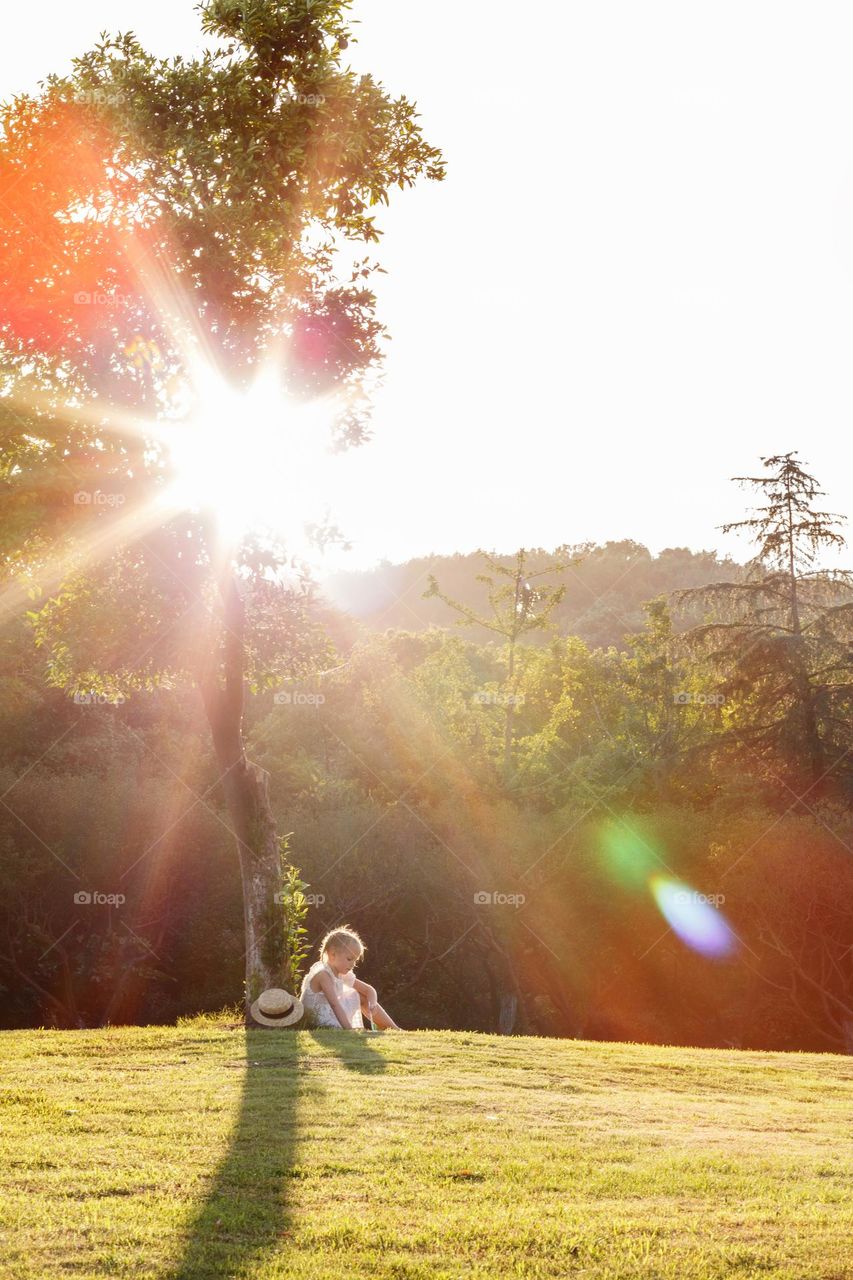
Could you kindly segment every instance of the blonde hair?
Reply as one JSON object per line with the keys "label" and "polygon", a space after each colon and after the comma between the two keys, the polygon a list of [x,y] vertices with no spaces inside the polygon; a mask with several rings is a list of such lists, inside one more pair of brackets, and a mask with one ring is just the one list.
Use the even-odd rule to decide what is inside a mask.
{"label": "blonde hair", "polygon": [[326,934],[320,945],[320,958],[324,959],[327,951],[330,947],[338,949],[349,942],[354,943],[358,946],[360,952],[359,959],[363,955],[366,949],[365,945],[357,932],[348,925],[344,925],[332,930]]}

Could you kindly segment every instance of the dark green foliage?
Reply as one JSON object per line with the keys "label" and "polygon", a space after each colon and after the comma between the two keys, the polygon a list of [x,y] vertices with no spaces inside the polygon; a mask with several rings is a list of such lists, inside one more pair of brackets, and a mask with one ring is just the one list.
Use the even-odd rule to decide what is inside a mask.
{"label": "dark green foliage", "polygon": [[[452,635],[374,637],[351,649],[341,670],[304,686],[315,699],[281,704],[262,691],[248,702],[253,756],[271,772],[273,809],[291,832],[283,858],[283,890],[289,897],[291,983],[326,929],[346,919],[362,932],[369,947],[361,972],[403,1024],[494,1029],[510,967],[519,986],[526,1029],[552,1034],[784,1048],[843,1048],[853,932],[849,809],[840,801],[798,816],[761,800],[759,767],[726,774],[706,767],[702,751],[721,732],[715,707],[669,703],[670,687],[701,688],[702,675],[685,660],[671,672],[663,659],[670,642],[665,610],[658,604],[626,655],[590,650],[578,640],[558,640],[527,654],[518,743],[522,780],[509,792],[502,777],[500,709],[470,697],[495,671],[495,652]],[[4,667],[18,672],[3,705],[2,863],[9,890],[0,909],[1,973],[9,1023],[155,1021],[233,1003],[240,992],[242,933],[239,874],[198,712],[176,691],[140,695],[117,707],[75,705],[39,687],[36,655],[7,633]],[[604,825],[619,821],[651,843],[666,867],[701,892],[725,894],[723,910],[745,944],[735,962],[718,965],[694,954],[667,929],[642,881],[618,884],[601,858]],[[56,853],[92,888],[128,888],[126,905],[80,917],[71,899],[78,880],[62,871]],[[476,891],[525,895],[522,907],[477,905]],[[319,901],[303,911],[307,881]]]}

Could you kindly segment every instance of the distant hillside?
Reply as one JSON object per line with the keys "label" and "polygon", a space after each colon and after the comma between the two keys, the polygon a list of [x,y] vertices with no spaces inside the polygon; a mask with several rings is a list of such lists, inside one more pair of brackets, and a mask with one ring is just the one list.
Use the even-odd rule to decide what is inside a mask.
{"label": "distant hillside", "polygon": [[[627,633],[641,629],[644,623],[643,602],[675,590],[725,580],[738,580],[744,572],[742,565],[709,551],[694,552],[684,547],[663,549],[655,558],[642,543],[624,541],[561,547],[552,552],[537,548],[529,551],[532,572],[557,558],[577,560],[564,575],[568,593],[552,617],[561,634],[576,634],[592,646],[621,646]],[[373,570],[340,572],[325,580],[322,587],[329,601],[375,630],[393,628],[420,631],[432,626],[455,627],[457,615],[439,598],[423,599],[430,572],[435,575],[443,592],[478,611],[488,610],[487,587],[476,578],[485,571],[483,558],[476,553],[422,557],[398,565],[386,561]],[[465,628],[465,635],[479,643],[495,639],[493,633],[474,626]],[[513,561],[513,555],[497,557],[508,566]]]}

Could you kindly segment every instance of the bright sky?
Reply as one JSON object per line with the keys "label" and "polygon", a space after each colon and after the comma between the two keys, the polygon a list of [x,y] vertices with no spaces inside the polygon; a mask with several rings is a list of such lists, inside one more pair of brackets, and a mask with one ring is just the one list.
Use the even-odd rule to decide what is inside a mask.
{"label": "bright sky", "polygon": [[[808,6],[771,0],[721,0],[713,5],[627,0],[558,0],[527,8],[501,0],[354,0],[361,27],[351,61],[418,101],[427,137],[446,152],[449,180],[395,196],[383,214],[381,315],[393,332],[372,443],[349,458],[335,513],[357,546],[343,562],[354,567],[421,554],[632,537],[651,547],[717,548],[745,560],[747,543],[714,527],[743,515],[749,498],[728,477],[762,472],[759,456],[796,449],[828,492],[824,507],[848,515],[852,511],[853,327],[853,8],[843,0]],[[101,29],[131,29],[156,53],[190,52],[199,42],[192,0],[42,0],[5,15],[0,61],[0,96],[28,87],[92,43]]]}

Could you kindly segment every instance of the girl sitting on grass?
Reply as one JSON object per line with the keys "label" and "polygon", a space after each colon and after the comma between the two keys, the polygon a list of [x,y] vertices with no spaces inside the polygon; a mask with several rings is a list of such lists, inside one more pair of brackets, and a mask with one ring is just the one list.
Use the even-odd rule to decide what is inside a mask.
{"label": "girl sitting on grass", "polygon": [[354,977],[353,968],[364,954],[365,946],[357,933],[347,925],[328,932],[320,946],[320,959],[314,963],[303,979],[300,998],[305,1008],[312,1011],[318,1026],[322,1028],[364,1029],[363,1014],[367,1016],[376,1029],[401,1029],[378,1003],[376,989]]}

